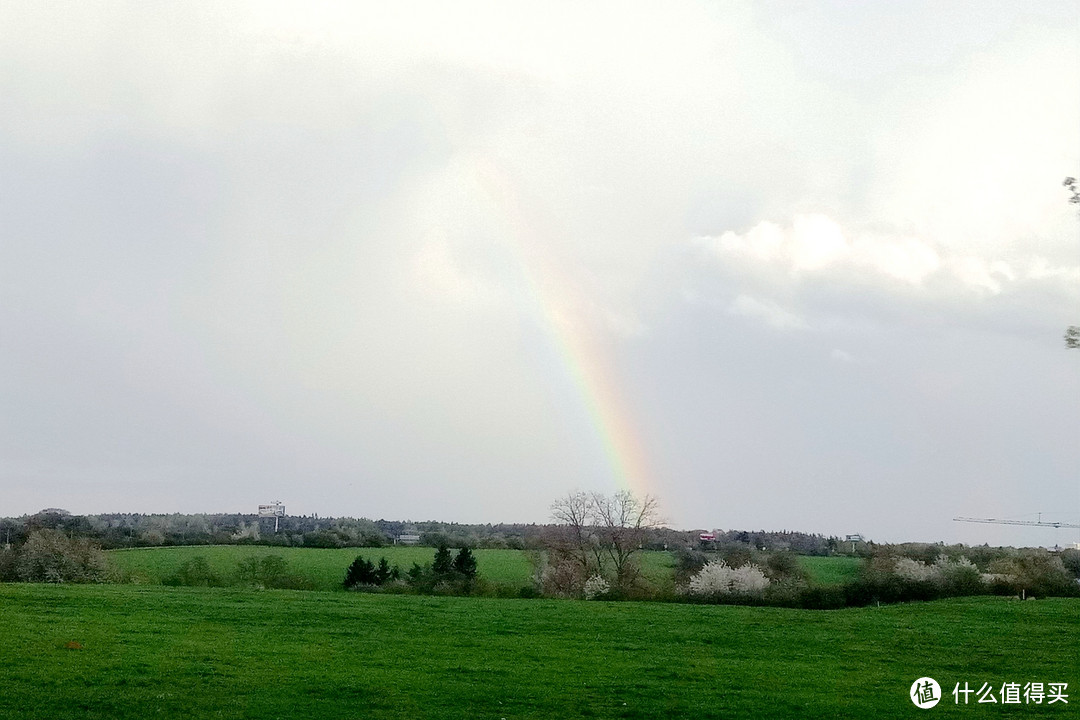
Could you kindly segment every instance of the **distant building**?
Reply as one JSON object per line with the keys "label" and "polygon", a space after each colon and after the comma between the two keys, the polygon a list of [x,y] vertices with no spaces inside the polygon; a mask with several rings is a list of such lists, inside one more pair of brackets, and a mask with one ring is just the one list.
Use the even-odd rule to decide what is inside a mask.
{"label": "distant building", "polygon": [[260,504],[258,507],[258,514],[259,518],[274,518],[274,533],[278,532],[280,525],[280,518],[285,517],[285,504],[279,501],[268,504]]}
{"label": "distant building", "polygon": [[400,534],[395,539],[395,544],[411,545],[415,545],[419,543],[421,539],[421,535],[411,534]]}
{"label": "distant building", "polygon": [[701,533],[699,536],[700,541],[707,542],[714,542],[716,539],[716,533]]}
{"label": "distant building", "polygon": [[285,516],[285,504],[279,501],[276,501],[270,504],[260,504],[258,507],[258,513],[259,517],[264,517],[268,518]]}

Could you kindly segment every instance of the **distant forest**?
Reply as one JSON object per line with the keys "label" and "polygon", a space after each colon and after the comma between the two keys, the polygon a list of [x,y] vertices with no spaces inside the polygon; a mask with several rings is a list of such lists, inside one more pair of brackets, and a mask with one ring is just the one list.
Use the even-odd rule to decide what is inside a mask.
{"label": "distant forest", "polygon": [[[71,537],[89,538],[107,549],[185,545],[242,544],[330,548],[349,547],[380,547],[395,544],[400,536],[419,536],[420,545],[481,548],[534,549],[542,546],[542,537],[548,524],[468,524],[427,521],[421,522],[309,516],[287,516],[279,518],[275,533],[275,518],[262,518],[254,514],[161,514],[115,513],[92,515],[74,515],[60,509],[52,508],[27,516],[0,519],[0,543],[19,547],[35,530],[48,529],[60,530]],[[851,545],[833,537],[789,531],[778,532],[731,530],[718,533],[714,542],[718,544],[738,543],[762,550],[787,550],[806,555],[828,555],[851,550]],[[674,550],[701,548],[701,530],[682,531],[666,528],[648,530],[645,548]]]}

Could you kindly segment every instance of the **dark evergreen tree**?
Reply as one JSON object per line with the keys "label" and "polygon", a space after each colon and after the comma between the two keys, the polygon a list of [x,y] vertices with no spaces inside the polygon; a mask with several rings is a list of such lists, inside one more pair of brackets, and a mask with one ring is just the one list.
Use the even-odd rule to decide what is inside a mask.
{"label": "dark evergreen tree", "polygon": [[446,577],[452,575],[454,571],[453,562],[450,551],[446,545],[440,545],[436,552],[432,567],[433,574],[438,578]]}
{"label": "dark evergreen tree", "polygon": [[475,557],[469,548],[465,547],[458,552],[453,564],[454,570],[467,580],[471,580],[475,578],[477,574],[477,562]]}
{"label": "dark evergreen tree", "polygon": [[395,566],[392,570],[385,556],[381,557],[375,572],[378,585],[382,585],[398,576],[400,570]]}
{"label": "dark evergreen tree", "polygon": [[375,564],[359,555],[349,567],[344,582],[345,589],[353,588],[362,585],[379,585],[377,570]]}
{"label": "dark evergreen tree", "polygon": [[425,568],[414,562],[411,567],[406,573],[409,581],[415,585],[421,582],[425,575]]}

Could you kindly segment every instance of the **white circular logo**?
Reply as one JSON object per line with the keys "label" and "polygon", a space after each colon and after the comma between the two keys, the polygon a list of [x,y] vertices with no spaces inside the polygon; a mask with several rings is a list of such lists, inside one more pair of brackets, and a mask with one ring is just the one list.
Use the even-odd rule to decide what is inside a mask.
{"label": "white circular logo", "polygon": [[941,689],[939,685],[933,678],[927,677],[921,677],[912,684],[910,691],[910,696],[914,704],[921,709],[928,709],[937,705],[941,698]]}

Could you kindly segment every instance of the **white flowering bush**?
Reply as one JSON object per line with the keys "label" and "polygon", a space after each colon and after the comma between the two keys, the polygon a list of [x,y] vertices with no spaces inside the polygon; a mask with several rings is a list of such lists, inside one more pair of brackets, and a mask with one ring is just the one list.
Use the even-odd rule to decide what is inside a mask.
{"label": "white flowering bush", "polygon": [[894,574],[903,579],[913,581],[929,581],[935,579],[940,573],[940,569],[938,565],[930,566],[923,562],[904,557],[902,557],[896,560],[894,570]]}
{"label": "white flowering bush", "polygon": [[591,600],[604,595],[610,591],[610,585],[603,577],[597,574],[590,577],[585,583],[583,589],[583,595],[586,600]]}
{"label": "white flowering bush", "polygon": [[987,579],[981,575],[974,563],[962,556],[952,559],[945,555],[940,555],[932,565],[908,558],[900,558],[895,561],[893,573],[903,580],[915,582],[933,582],[946,596],[979,594],[985,591]]}
{"label": "white flowering bush", "polygon": [[944,569],[952,570],[956,569],[973,570],[977,572],[977,566],[970,560],[963,556],[958,557],[956,560],[952,560],[947,556],[943,554],[939,556],[934,564]]}
{"label": "white flowering bush", "polygon": [[1002,583],[1002,584],[1012,582],[1015,578],[1010,575],[1002,573],[980,573],[980,578],[983,583],[987,584]]}
{"label": "white flowering bush", "polygon": [[953,560],[944,555],[940,555],[934,565],[940,579],[948,584],[970,584],[976,581],[981,581],[981,575],[976,565],[965,557],[961,556]]}
{"label": "white flowering bush", "polygon": [[736,593],[756,594],[762,592],[770,584],[770,580],[758,566],[753,564],[749,564],[735,569],[732,581],[732,591]]}
{"label": "white flowering bush", "polygon": [[708,563],[691,577],[687,591],[692,595],[706,596],[740,594],[760,594],[771,582],[759,567],[753,564],[749,564],[736,568],[732,568],[722,561]]}

